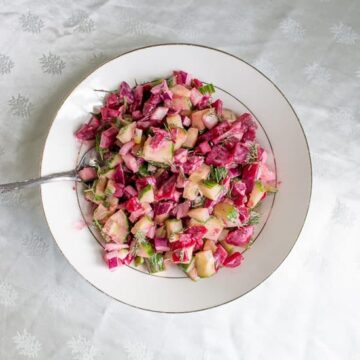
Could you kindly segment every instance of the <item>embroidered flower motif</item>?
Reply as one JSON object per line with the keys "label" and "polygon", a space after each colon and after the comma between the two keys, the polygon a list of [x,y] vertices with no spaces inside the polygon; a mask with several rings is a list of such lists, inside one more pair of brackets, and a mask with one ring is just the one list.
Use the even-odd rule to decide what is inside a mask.
{"label": "embroidered flower motif", "polygon": [[50,52],[49,51],[48,55],[43,54],[43,56],[39,59],[43,72],[46,73],[53,75],[60,75],[63,71],[66,65],[66,63],[57,55],[55,55]]}
{"label": "embroidered flower motif", "polygon": [[125,350],[127,355],[127,360],[153,360],[154,358],[154,353],[149,349],[142,343],[135,341],[126,341],[124,345]]}
{"label": "embroidered flower motif", "polygon": [[342,201],[338,199],[337,199],[335,207],[333,210],[332,215],[332,219],[335,224],[349,226],[353,225],[356,218],[355,214],[352,212],[348,205],[347,205]]}
{"label": "embroidered flower motif", "polygon": [[31,112],[33,108],[33,104],[30,102],[29,98],[23,96],[19,94],[18,93],[17,97],[12,96],[8,103],[9,103],[10,109],[11,114],[22,118],[29,118]]}
{"label": "embroidered flower motif", "polygon": [[127,33],[131,36],[141,36],[146,35],[152,32],[153,30],[153,25],[149,23],[136,20],[137,19],[131,19],[127,21],[126,27]]}
{"label": "embroidered flower motif", "polygon": [[24,329],[22,333],[18,332],[13,338],[13,342],[15,343],[16,347],[16,349],[19,355],[23,355],[31,359],[35,359],[38,358],[39,353],[41,350],[42,346],[40,342],[38,341],[36,337],[29,333],[28,333],[26,329]]}
{"label": "embroidered flower motif", "polygon": [[72,299],[68,292],[61,288],[56,288],[50,293],[49,291],[48,302],[50,306],[50,307],[54,309],[62,312],[65,313],[69,307],[72,301]]}
{"label": "embroidered flower motif", "polygon": [[14,63],[9,56],[2,54],[0,54],[0,75],[9,74],[14,66]]}
{"label": "embroidered flower motif", "polygon": [[99,352],[89,340],[81,335],[76,336],[78,337],[74,337],[70,340],[69,340],[67,344],[71,351],[72,356],[73,360],[94,360],[96,356],[97,356]]}
{"label": "embroidered flower motif", "polygon": [[18,293],[17,292],[13,286],[7,282],[4,281],[0,283],[0,304],[5,306],[6,307],[14,306],[18,297]]}
{"label": "embroidered flower motif", "polygon": [[343,123],[350,123],[354,121],[355,119],[354,113],[350,107],[343,106],[335,108],[331,112],[331,118],[341,125],[342,127]]}
{"label": "embroidered flower motif", "polygon": [[30,233],[23,238],[22,243],[23,247],[25,248],[26,252],[29,256],[41,256],[45,254],[48,250],[49,246],[49,243],[45,240],[38,234],[34,233]]}
{"label": "embroidered flower motif", "polygon": [[350,26],[346,25],[341,22],[337,24],[333,25],[330,29],[331,32],[336,43],[347,45],[354,45],[359,38],[359,34],[354,31]]}
{"label": "embroidered flower motif", "polygon": [[316,62],[314,62],[305,66],[304,72],[306,79],[306,80],[315,85],[325,85],[330,81],[331,77],[331,75],[327,69]]}
{"label": "embroidered flower motif", "polygon": [[300,42],[304,40],[305,30],[301,24],[295,20],[291,18],[288,18],[283,20],[280,24],[280,28],[282,32],[285,36],[287,38],[291,41],[294,42]]}
{"label": "embroidered flower motif", "polygon": [[68,20],[64,22],[64,26],[69,27],[73,27],[75,31],[83,33],[88,33],[92,32],[95,28],[95,24],[93,20],[87,15],[85,11],[81,10],[74,12]]}
{"label": "embroidered flower motif", "polygon": [[35,15],[30,12],[27,13],[20,16],[19,21],[22,27],[23,31],[33,33],[40,33],[44,25],[44,22],[38,17],[40,16]]}

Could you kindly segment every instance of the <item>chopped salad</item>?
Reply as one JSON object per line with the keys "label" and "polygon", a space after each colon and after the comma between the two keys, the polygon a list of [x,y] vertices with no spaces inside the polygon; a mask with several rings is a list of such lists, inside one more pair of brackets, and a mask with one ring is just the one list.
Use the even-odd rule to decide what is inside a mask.
{"label": "chopped salad", "polygon": [[94,225],[98,227],[105,240],[104,259],[110,270],[115,270],[125,264],[145,267],[151,273],[162,272],[170,266],[178,266],[193,280],[212,276],[223,267],[238,267],[243,261],[242,251],[251,245],[255,224],[259,222],[258,205],[268,194],[275,191],[275,174],[266,164],[267,153],[256,141],[256,124],[250,113],[237,114],[224,108],[221,99],[214,99],[215,87],[211,84],[204,83],[183,71],[174,71],[171,77],[132,86],[123,81],[117,90],[108,92],[99,113],[93,114],[89,122],[82,125],[75,135],[80,141],[93,141],[102,160],[99,168],[85,167],[78,173],[86,184],[85,197],[92,204]]}

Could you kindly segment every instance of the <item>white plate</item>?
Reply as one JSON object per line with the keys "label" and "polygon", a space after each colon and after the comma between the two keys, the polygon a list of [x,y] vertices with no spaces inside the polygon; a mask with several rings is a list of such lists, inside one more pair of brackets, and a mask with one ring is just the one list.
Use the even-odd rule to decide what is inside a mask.
{"label": "white plate", "polygon": [[80,125],[89,119],[89,112],[102,103],[103,94],[93,89],[115,89],[123,79],[133,85],[135,80],[142,82],[166,76],[174,69],[182,69],[207,82],[213,83],[217,88],[216,95],[224,100],[225,105],[240,112],[250,111],[260,124],[258,136],[259,141],[272,155],[269,160],[281,183],[280,190],[276,195],[267,199],[262,207],[262,222],[257,228],[257,238],[251,249],[245,253],[245,262],[237,269],[223,269],[214,277],[193,282],[175,270],[158,276],[150,275],[129,267],[123,267],[115,272],[108,271],[101,258],[101,247],[88,227],[80,230],[75,225],[82,217],[73,183],[65,182],[42,185],[42,201],[48,223],[54,237],[63,254],[80,274],[99,290],[126,304],[143,309],[162,312],[189,312],[207,309],[232,301],[247,293],[267,278],[281,264],[296,242],[306,217],[311,195],[311,163],[305,135],[297,117],[289,102],[275,85],[255,68],[234,56],[215,49],[187,44],[167,44],[138,49],[120,56],[102,66],[92,73],[73,90],[57,113],[47,138],[42,161],[41,175],[45,175],[74,168],[84,148],[75,141],[73,134]]}

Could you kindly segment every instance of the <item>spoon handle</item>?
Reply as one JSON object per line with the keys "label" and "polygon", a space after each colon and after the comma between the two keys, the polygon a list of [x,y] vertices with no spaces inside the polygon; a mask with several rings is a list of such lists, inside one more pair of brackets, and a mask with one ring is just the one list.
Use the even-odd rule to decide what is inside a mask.
{"label": "spoon handle", "polygon": [[18,182],[9,183],[5,184],[0,184],[0,194],[15,190],[36,186],[45,183],[56,181],[68,180],[71,181],[81,181],[77,175],[77,170],[72,170],[48,175],[41,177]]}

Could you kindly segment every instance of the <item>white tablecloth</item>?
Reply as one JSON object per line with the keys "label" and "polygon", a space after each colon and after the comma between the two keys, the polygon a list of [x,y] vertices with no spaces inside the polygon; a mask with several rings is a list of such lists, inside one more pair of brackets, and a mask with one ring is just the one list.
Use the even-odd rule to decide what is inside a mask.
{"label": "white tablecloth", "polygon": [[13,2],[1,0],[0,21],[0,149],[1,183],[38,175],[41,155],[46,135],[56,110],[68,92],[87,74],[104,61],[131,49],[150,44],[170,42],[195,42],[228,51],[255,65],[277,83],[295,107],[309,140],[314,170],[313,196],[308,219],[296,246],[278,271],[255,290],[233,303],[208,311],[184,315],[159,314],[137,310],[117,302],[95,289],[74,270],[60,252],[53,240],[44,218],[38,188],[0,197],[0,359],[147,360],[187,360],[340,359],[354,360],[360,358],[360,298],[359,177],[360,130],[359,123],[360,53],[360,4],[357,0],[257,1],[206,1],[56,0],[18,0]]}

